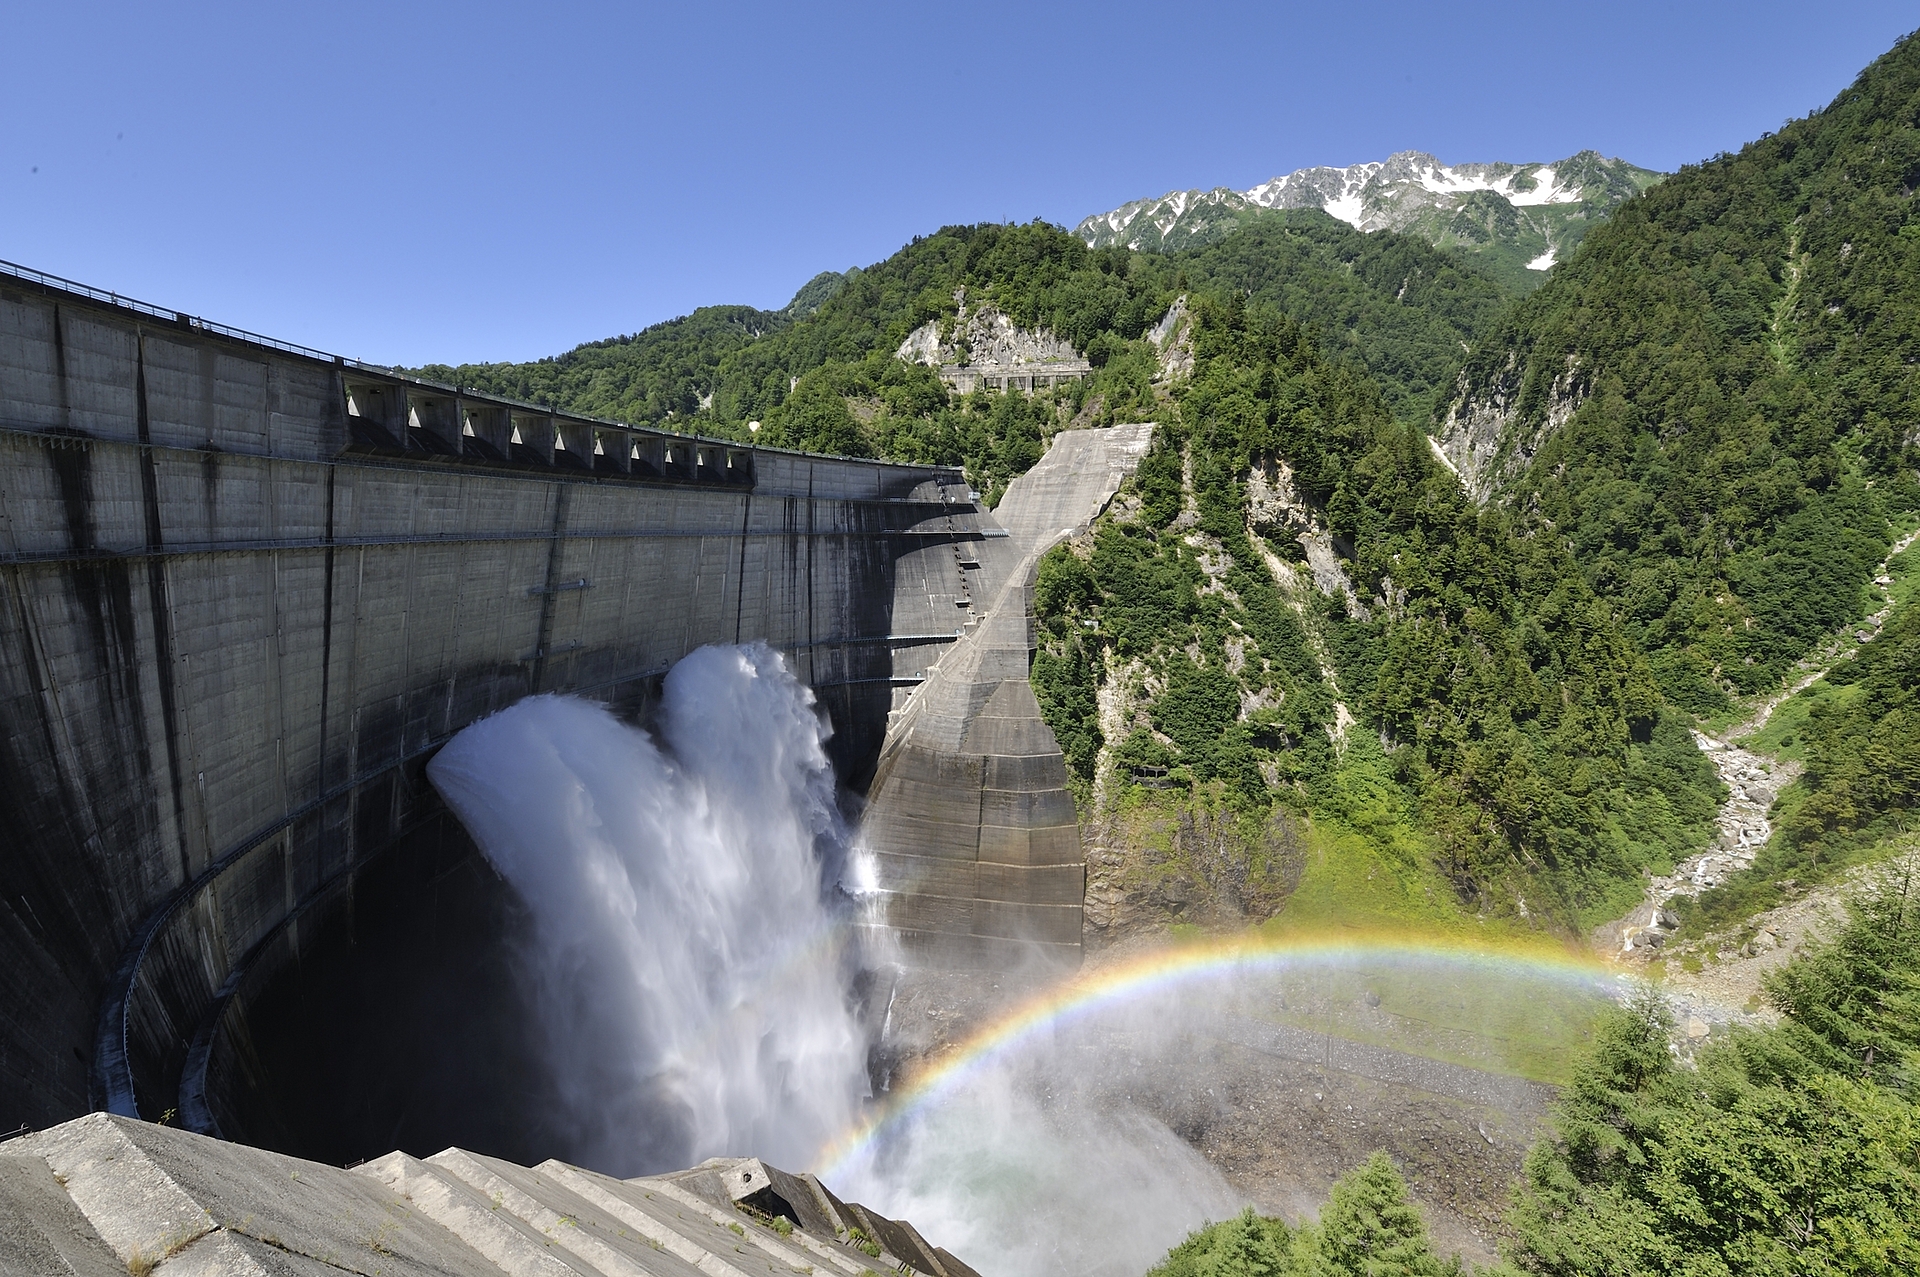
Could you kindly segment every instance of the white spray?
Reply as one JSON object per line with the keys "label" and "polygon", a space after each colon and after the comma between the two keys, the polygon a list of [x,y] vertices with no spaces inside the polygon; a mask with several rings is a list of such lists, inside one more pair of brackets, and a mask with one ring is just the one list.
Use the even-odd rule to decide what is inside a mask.
{"label": "white spray", "polygon": [[854,1121],[867,1091],[864,1035],[848,1000],[847,846],[813,698],[766,645],[701,648],[678,663],[665,679],[659,744],[594,703],[559,695],[529,698],[460,732],[428,766],[429,777],[493,865],[521,895],[532,913],[537,941],[527,958],[575,1158],[621,1175],[675,1168],[718,1154],[759,1155],[783,1165],[807,1166],[821,1145]]}
{"label": "white spray", "polygon": [[[594,703],[559,695],[529,698],[460,732],[429,765],[429,777],[493,864],[529,906],[536,934],[521,964],[531,978],[571,1159],[621,1175],[678,1168],[717,1154],[756,1155],[791,1169],[813,1169],[822,1150],[856,1123],[868,1098],[865,1035],[847,997],[857,965],[852,894],[871,884],[836,812],[822,726],[809,693],[766,645],[700,648],[667,675],[656,741]],[[839,1190],[902,1218],[985,1269],[1016,1277],[1068,1270],[1103,1275],[1139,1272],[1200,1221],[1233,1213],[1241,1200],[1209,1165],[1114,1080],[1109,1023],[1092,1050],[1080,1034],[1000,1062],[898,1137],[835,1171]],[[1164,1007],[1153,1014],[1156,1041],[1171,1019]]]}

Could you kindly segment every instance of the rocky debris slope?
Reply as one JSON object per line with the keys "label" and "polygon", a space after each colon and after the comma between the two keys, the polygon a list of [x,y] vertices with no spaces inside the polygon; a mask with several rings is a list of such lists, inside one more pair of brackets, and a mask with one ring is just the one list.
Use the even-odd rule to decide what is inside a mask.
{"label": "rocky debris slope", "polygon": [[[1175,1045],[1153,1030],[1119,1021],[1064,1028],[1048,1040],[1058,1079],[1053,1098],[1114,1112],[1143,1109],[1196,1150],[1262,1212],[1309,1219],[1324,1201],[1332,1182],[1377,1149],[1386,1149],[1405,1173],[1413,1196],[1427,1215],[1437,1249],[1483,1265],[1495,1262],[1507,1194],[1553,1098],[1551,1086],[1278,1021],[1260,1015],[1256,999],[1184,1027]],[[1039,969],[1023,972],[904,972],[895,989],[889,1012],[886,1064],[904,1078],[940,1065],[981,1026],[1051,986]],[[1294,1004],[1294,1009],[1318,1024],[1333,1018],[1364,1036],[1405,1032],[1393,1014],[1359,997]],[[1078,978],[1096,982],[1110,966],[1140,959],[1155,943],[1141,937],[1090,957]]]}
{"label": "rocky debris slope", "polygon": [[[1595,928],[1591,938],[1596,948],[1618,959],[1650,959],[1663,948],[1680,923],[1667,904],[1677,896],[1693,896],[1722,884],[1734,874],[1750,868],[1771,834],[1768,812],[1780,793],[1801,771],[1800,763],[1769,757],[1741,744],[1762,730],[1782,703],[1805,690],[1879,633],[1893,611],[1891,598],[1866,619],[1800,662],[1801,675],[1788,687],[1761,702],[1750,716],[1714,738],[1696,729],[1693,734],[1698,747],[1707,754],[1727,791],[1717,815],[1718,836],[1710,847],[1678,864],[1670,875],[1650,876],[1646,897],[1631,913]],[[1920,534],[1920,529],[1898,538],[1874,573],[1875,584],[1890,587],[1889,561],[1909,548]]]}
{"label": "rocky debris slope", "polygon": [[1858,867],[1837,880],[1814,888],[1796,888],[1791,901],[1756,914],[1735,928],[1709,935],[1667,956],[1662,987],[1674,1009],[1681,1036],[1687,1047],[1700,1043],[1722,1026],[1737,1024],[1765,1025],[1777,1022],[1780,1016],[1765,1002],[1764,977],[1791,961],[1808,943],[1830,937],[1844,919],[1846,899],[1857,891],[1879,889],[1920,872],[1920,844],[1911,844],[1892,858]]}
{"label": "rocky debris slope", "polygon": [[1565,367],[1548,388],[1539,423],[1525,431],[1515,429],[1521,392],[1519,361],[1510,358],[1501,376],[1476,389],[1463,369],[1456,384],[1456,395],[1431,445],[1476,500],[1484,502],[1493,498],[1504,484],[1524,470],[1542,444],[1571,420],[1583,401],[1577,375],[1581,367],[1576,356],[1568,355]]}
{"label": "rocky debris slope", "polygon": [[1192,322],[1187,306],[1188,296],[1182,293],[1168,311],[1145,336],[1158,352],[1157,381],[1168,383],[1191,376],[1194,366],[1192,343]]}
{"label": "rocky debris slope", "polygon": [[1596,947],[1621,955],[1646,959],[1656,955],[1680,923],[1668,905],[1676,896],[1693,896],[1724,883],[1731,875],[1750,868],[1772,831],[1766,815],[1779,791],[1798,774],[1799,765],[1779,762],[1695,730],[1696,745],[1709,757],[1728,793],[1717,814],[1718,834],[1712,846],[1680,862],[1670,874],[1650,876],[1646,899],[1626,916],[1597,928],[1593,937]]}

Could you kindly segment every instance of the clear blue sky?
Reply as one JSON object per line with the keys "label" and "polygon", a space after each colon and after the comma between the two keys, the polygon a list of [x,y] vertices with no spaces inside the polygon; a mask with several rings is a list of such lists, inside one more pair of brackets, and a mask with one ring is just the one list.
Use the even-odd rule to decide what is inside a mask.
{"label": "clear blue sky", "polygon": [[1304,165],[1356,163],[1414,147],[1449,161],[1554,159],[1587,147],[1663,170],[1734,147],[1828,100],[1920,18],[1913,3],[1547,3],[769,4],[117,4],[13,2],[0,22],[8,59],[0,84],[0,257],[341,354],[392,363],[533,358],[722,301],[777,307],[817,271],[870,263],[944,223],[1041,217],[1066,225],[1135,197],[1195,186],[1246,186]]}

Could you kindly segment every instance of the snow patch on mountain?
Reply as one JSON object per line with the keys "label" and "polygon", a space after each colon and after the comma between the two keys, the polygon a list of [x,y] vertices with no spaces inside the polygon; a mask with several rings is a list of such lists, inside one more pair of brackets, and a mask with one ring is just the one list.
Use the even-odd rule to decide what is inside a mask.
{"label": "snow patch on mountain", "polygon": [[1170,250],[1220,239],[1261,209],[1317,208],[1363,232],[1390,230],[1419,234],[1435,244],[1500,255],[1514,267],[1542,273],[1569,251],[1589,226],[1664,175],[1589,151],[1551,163],[1479,163],[1447,165],[1425,152],[1405,151],[1382,160],[1338,168],[1324,166],[1297,170],[1243,191],[1220,188],[1170,192],[1160,198],[1138,200],[1084,220],[1076,231],[1092,245],[1123,244],[1131,248]]}

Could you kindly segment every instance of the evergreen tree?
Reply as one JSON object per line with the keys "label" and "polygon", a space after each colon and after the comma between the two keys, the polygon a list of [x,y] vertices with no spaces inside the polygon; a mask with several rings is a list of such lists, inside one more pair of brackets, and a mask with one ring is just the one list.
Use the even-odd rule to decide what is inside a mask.
{"label": "evergreen tree", "polygon": [[1673,1025],[1656,997],[1642,996],[1606,1018],[1586,1059],[1555,1110],[1554,1136],[1531,1149],[1509,1221],[1518,1239],[1510,1259],[1524,1271],[1558,1277],[1637,1277],[1676,1273],[1756,1277],[1793,1273],[1891,1274],[1920,1272],[1920,1123],[1908,1072],[1920,1031],[1920,913],[1904,881],[1852,900],[1850,918],[1833,940],[1798,955],[1767,987],[1786,1020],[1779,1028],[1738,1032],[1703,1051],[1694,1070],[1676,1067],[1668,1046]]}
{"label": "evergreen tree", "polygon": [[1443,1262],[1431,1252],[1423,1218],[1408,1199],[1404,1182],[1384,1152],[1375,1152],[1367,1161],[1335,1183],[1313,1235],[1308,1272],[1317,1277],[1434,1277],[1459,1272],[1459,1261]]}
{"label": "evergreen tree", "polygon": [[1147,1275],[1151,1277],[1457,1277],[1461,1270],[1458,1258],[1443,1262],[1431,1252],[1422,1215],[1408,1200],[1404,1182],[1384,1153],[1378,1152],[1334,1184],[1318,1225],[1293,1230],[1280,1218],[1258,1216],[1250,1206],[1234,1219],[1197,1229]]}

